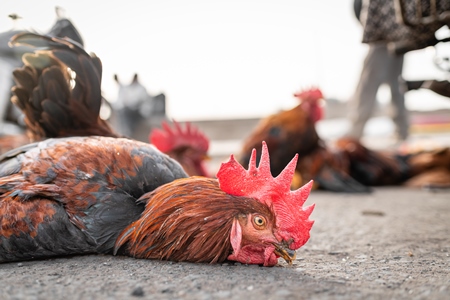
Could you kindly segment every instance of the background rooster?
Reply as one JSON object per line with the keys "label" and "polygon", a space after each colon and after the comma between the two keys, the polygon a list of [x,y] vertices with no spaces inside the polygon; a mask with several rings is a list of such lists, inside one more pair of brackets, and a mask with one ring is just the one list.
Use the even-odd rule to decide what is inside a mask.
{"label": "background rooster", "polygon": [[260,149],[260,141],[266,141],[271,153],[271,168],[274,176],[278,174],[293,155],[298,152],[300,157],[296,171],[297,175],[292,187],[296,188],[313,179],[318,187],[327,190],[343,192],[366,192],[370,190],[352,178],[348,173],[349,163],[346,156],[334,152],[319,136],[315,127],[316,122],[322,118],[323,114],[322,104],[323,98],[322,92],[316,87],[293,94],[301,102],[296,107],[270,116],[262,120],[244,142],[240,157],[241,164],[247,160],[253,148]]}
{"label": "background rooster", "polygon": [[261,166],[256,168],[254,155],[250,163],[251,168],[247,171],[232,158],[222,166],[217,179],[198,177],[188,178],[178,163],[148,144],[121,138],[99,137],[71,137],[60,139],[51,139],[38,143],[24,146],[0,157],[0,262],[73,254],[92,253],[117,253],[135,257],[197,262],[220,262],[226,259],[269,266],[276,265],[279,255],[291,263],[297,249],[307,241],[313,221],[307,220],[314,207],[301,208],[309,194],[311,183],[296,191],[290,191],[290,183],[294,171],[296,158],[285,169],[278,178],[269,179],[270,173],[267,148]]}
{"label": "background rooster", "polygon": [[162,128],[153,129],[150,134],[149,137],[150,142],[157,148],[179,162],[187,173],[191,176],[196,176],[194,175],[209,177],[205,161],[208,157],[209,139],[196,127],[190,123],[186,123],[183,129],[181,124],[174,121],[172,127],[166,122],[162,122]]}
{"label": "background rooster", "polygon": [[315,122],[322,117],[320,102],[322,94],[318,89],[313,89],[305,100],[295,107],[289,110],[277,113],[262,119],[253,131],[244,141],[239,161],[242,163],[247,162],[253,149],[257,149],[258,157],[258,161],[261,147],[261,141],[265,141],[270,149],[271,161],[271,169],[274,175],[279,174],[283,168],[297,152],[301,157],[320,147],[321,141],[315,129]]}

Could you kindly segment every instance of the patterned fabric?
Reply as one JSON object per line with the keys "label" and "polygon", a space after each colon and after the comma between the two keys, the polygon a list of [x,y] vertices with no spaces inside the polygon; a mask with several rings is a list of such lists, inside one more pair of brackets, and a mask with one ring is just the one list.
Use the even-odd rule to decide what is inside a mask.
{"label": "patterned fabric", "polygon": [[[430,41],[435,40],[434,32],[447,23],[443,21],[435,21],[425,25],[420,25],[420,21],[416,15],[417,9],[415,0],[364,0],[361,13],[361,21],[364,27],[363,37],[362,42],[367,43],[378,42],[407,41],[414,44],[412,48],[419,49],[428,46]],[[436,1],[436,10],[438,14],[442,16],[442,12],[450,13],[450,0],[422,0],[422,16],[430,16],[430,1]],[[406,23],[414,24],[414,26],[408,26],[402,23],[396,16],[396,9],[399,18],[403,10]]]}

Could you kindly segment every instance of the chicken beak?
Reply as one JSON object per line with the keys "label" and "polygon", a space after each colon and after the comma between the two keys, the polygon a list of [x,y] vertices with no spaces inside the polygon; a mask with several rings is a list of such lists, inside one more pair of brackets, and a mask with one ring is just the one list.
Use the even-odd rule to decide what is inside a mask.
{"label": "chicken beak", "polygon": [[295,260],[296,256],[296,251],[294,250],[289,249],[289,248],[282,244],[274,243],[275,248],[274,253],[285,260],[289,265],[292,265],[292,262]]}

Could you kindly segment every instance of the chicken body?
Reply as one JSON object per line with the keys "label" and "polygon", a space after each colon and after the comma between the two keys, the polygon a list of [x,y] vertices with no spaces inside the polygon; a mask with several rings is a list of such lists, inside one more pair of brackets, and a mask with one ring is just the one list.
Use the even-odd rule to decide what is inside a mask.
{"label": "chicken body", "polygon": [[161,185],[187,176],[178,163],[174,161],[147,144],[129,140],[100,137],[76,137],[63,139],[51,139],[35,144],[28,145],[5,154],[2,159],[0,165],[0,262],[62,255],[86,253],[111,253],[117,237],[122,230],[141,215],[145,205],[136,202],[139,197]]}
{"label": "chicken body", "polygon": [[290,161],[295,154],[299,154],[300,159],[318,147],[320,140],[315,128],[314,123],[310,121],[308,113],[299,105],[291,109],[269,116],[261,121],[244,142],[239,160],[242,164],[247,163],[251,155],[252,149],[257,149],[257,162],[259,162],[261,151],[261,142],[265,141],[270,150],[271,164],[271,171],[274,176],[278,175]]}
{"label": "chicken body", "polygon": [[186,174],[178,163],[148,144],[121,138],[99,137],[73,137],[58,139],[51,139],[19,148],[3,155],[0,161],[0,262],[6,262],[65,255],[91,253],[118,253],[135,257],[209,263],[221,262],[227,259],[269,266],[276,265],[279,255],[291,263],[295,251],[291,251],[277,233],[275,213],[270,206],[252,197],[230,195],[221,190],[216,179],[197,177],[186,178]]}
{"label": "chicken body", "polygon": [[261,142],[265,140],[270,150],[271,164],[271,171],[274,176],[278,175],[284,167],[295,154],[300,154],[296,170],[296,177],[293,183],[294,190],[312,179],[319,188],[333,191],[344,192],[367,192],[369,189],[351,177],[348,172],[349,163],[347,156],[337,151],[330,149],[317,133],[315,124],[322,116],[322,109],[319,102],[322,98],[322,93],[316,89],[311,89],[294,95],[302,102],[291,110],[281,111],[262,120],[247,138],[242,148],[239,161],[243,163],[249,158],[253,148],[257,149],[259,161]]}
{"label": "chicken body", "polygon": [[367,186],[376,186],[397,185],[401,184],[413,175],[412,165],[409,162],[409,155],[403,155],[399,153],[378,151],[371,150],[364,146],[359,141],[352,138],[339,138],[334,144],[337,153],[345,157],[348,162],[347,173],[361,183]]}

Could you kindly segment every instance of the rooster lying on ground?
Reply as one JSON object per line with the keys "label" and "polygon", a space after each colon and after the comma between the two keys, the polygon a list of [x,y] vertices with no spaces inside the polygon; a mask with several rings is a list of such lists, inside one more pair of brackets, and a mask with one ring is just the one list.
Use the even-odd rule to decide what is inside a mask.
{"label": "rooster lying on ground", "polygon": [[221,262],[227,259],[252,264],[275,265],[279,256],[291,263],[296,250],[307,242],[313,222],[308,219],[314,207],[302,207],[310,192],[311,183],[296,191],[290,191],[290,183],[295,169],[296,157],[276,179],[270,175],[270,164],[267,147],[263,144],[263,156],[257,169],[255,152],[251,157],[248,172],[231,157],[229,162],[223,164],[217,175],[218,180],[204,177],[187,177],[179,164],[150,145],[128,139],[104,137],[72,137],[59,139],[52,139],[18,148],[0,157],[0,262],[5,262],[74,254],[97,253],[130,255],[134,257],[210,263]]}
{"label": "rooster lying on ground", "polygon": [[150,133],[149,138],[150,142],[159,150],[176,160],[180,163],[189,176],[201,176],[210,177],[204,162],[208,157],[209,139],[197,128],[190,123],[186,123],[184,128],[178,123],[174,121],[173,124],[173,129],[169,124],[165,122],[162,123],[162,129],[155,129]]}

